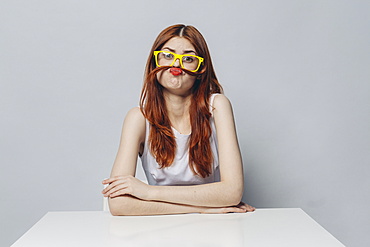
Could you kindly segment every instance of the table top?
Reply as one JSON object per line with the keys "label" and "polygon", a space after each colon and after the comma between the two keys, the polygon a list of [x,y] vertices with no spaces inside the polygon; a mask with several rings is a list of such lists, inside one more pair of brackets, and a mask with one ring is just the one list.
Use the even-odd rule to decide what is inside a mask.
{"label": "table top", "polygon": [[171,246],[181,247],[185,246],[194,247],[220,246],[235,247],[247,246],[258,247],[270,246],[298,247],[313,246],[338,247],[343,245],[301,209],[297,208],[288,209],[258,209],[254,212],[241,214],[222,214],[218,215],[204,214],[194,214],[151,216],[112,216],[109,212],[99,211],[59,212],[49,212],[16,242],[11,247],[34,247],[85,246],[94,247],[133,246],[137,247],[146,246]]}

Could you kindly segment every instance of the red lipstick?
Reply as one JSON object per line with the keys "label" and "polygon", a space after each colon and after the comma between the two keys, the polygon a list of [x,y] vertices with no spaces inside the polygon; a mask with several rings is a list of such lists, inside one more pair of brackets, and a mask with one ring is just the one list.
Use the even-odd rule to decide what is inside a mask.
{"label": "red lipstick", "polygon": [[170,71],[171,74],[175,76],[178,76],[182,74],[182,69],[178,68],[171,68]]}

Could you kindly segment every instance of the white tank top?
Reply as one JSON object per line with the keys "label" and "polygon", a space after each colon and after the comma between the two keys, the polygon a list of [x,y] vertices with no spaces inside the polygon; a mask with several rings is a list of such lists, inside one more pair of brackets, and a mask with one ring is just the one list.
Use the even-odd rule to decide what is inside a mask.
{"label": "white tank top", "polygon": [[[210,119],[211,131],[210,144],[213,156],[213,172],[207,177],[203,178],[200,176],[193,173],[189,165],[188,141],[191,135],[186,135],[179,133],[176,129],[172,128],[176,139],[177,147],[173,164],[169,167],[161,168],[151,153],[149,149],[148,137],[149,133],[149,124],[146,120],[146,135],[143,153],[141,157],[142,165],[146,175],[149,185],[192,185],[216,182],[220,181],[219,163],[218,156],[218,147],[213,113]],[[210,98],[210,111],[212,114],[213,106],[214,97],[218,94],[212,94]]]}

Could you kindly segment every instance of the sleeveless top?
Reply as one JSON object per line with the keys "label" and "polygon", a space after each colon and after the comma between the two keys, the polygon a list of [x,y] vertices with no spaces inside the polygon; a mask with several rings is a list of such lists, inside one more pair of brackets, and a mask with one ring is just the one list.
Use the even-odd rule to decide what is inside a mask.
{"label": "sleeveless top", "polygon": [[[149,185],[195,185],[216,182],[220,182],[220,176],[218,154],[218,146],[216,134],[216,130],[213,115],[213,113],[210,119],[210,124],[212,132],[210,138],[210,144],[213,156],[213,169],[211,174],[207,177],[203,178],[200,176],[193,173],[189,165],[188,141],[191,135],[186,135],[179,133],[176,129],[172,128],[174,133],[177,146],[174,161],[171,166],[162,168],[161,169],[156,160],[150,152],[148,139],[150,124],[146,119],[146,134],[143,153],[140,158],[141,158],[143,169],[146,175]],[[218,94],[212,94],[210,98],[210,111],[212,114],[213,104],[214,97]]]}

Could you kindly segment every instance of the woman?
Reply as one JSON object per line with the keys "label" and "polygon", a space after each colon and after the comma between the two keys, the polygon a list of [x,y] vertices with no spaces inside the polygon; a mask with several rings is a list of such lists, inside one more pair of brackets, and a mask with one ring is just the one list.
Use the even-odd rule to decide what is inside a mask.
{"label": "woman", "polygon": [[[217,81],[206,42],[198,30],[191,26],[175,25],[167,28],[160,33],[154,43],[147,62],[144,85],[141,96],[140,108],[134,108],[128,112],[123,125],[120,147],[109,179],[104,180],[103,184],[108,185],[103,191],[104,196],[109,197],[109,205],[112,215],[143,215],[193,213],[221,213],[254,211],[253,207],[240,202],[243,192],[243,165],[237,139],[231,105],[227,98],[222,93],[222,87]],[[140,156],[149,184],[144,183],[134,177],[138,155]]]}

